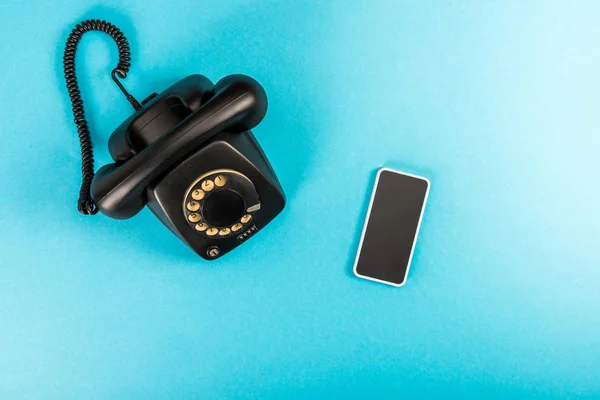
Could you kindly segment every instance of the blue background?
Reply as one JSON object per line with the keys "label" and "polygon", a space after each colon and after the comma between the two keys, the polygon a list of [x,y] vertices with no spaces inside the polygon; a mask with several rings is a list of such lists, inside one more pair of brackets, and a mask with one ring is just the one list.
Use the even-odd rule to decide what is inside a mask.
{"label": "blue background", "polygon": [[[600,3],[595,1],[463,1],[131,1],[3,1],[0,5],[0,132],[2,140],[0,171],[0,399],[159,399],[483,397],[512,398],[600,398],[600,186],[597,179],[600,168]],[[62,51],[70,29],[82,18],[108,19],[123,29],[132,44],[133,66],[125,85],[140,99],[191,73],[202,73],[214,80],[233,72],[252,75],[265,86],[271,103],[267,117],[255,131],[280,178],[290,202],[284,213],[255,238],[215,264],[201,261],[146,210],[129,221],[81,217],[74,208],[80,180],[80,154],[62,74]],[[427,176],[433,184],[408,284],[398,289],[354,278],[352,266],[376,169],[385,166]],[[78,70],[97,153],[97,166],[110,161],[105,144],[111,131],[133,111],[109,79],[118,55],[111,39],[98,33],[86,35],[78,54]]]}

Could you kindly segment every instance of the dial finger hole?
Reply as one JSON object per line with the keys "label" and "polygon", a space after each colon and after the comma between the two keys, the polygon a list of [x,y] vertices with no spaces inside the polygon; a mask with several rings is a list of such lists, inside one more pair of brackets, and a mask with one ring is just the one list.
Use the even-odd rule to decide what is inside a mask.
{"label": "dial finger hole", "polygon": [[214,182],[211,180],[205,180],[201,185],[202,190],[203,190],[207,192],[212,191],[214,188]]}
{"label": "dial finger hole", "polygon": [[188,219],[190,222],[195,223],[200,221],[201,219],[201,218],[200,214],[196,213],[191,213],[193,214],[189,214]]}
{"label": "dial finger hole", "polygon": [[199,210],[200,206],[201,205],[197,202],[195,201],[191,201],[187,203],[187,209],[190,211],[195,212]]}
{"label": "dial finger hole", "polygon": [[199,189],[197,189],[192,192],[192,197],[193,199],[198,201],[202,200],[205,196],[205,192]]}
{"label": "dial finger hole", "polygon": [[236,232],[240,230],[241,228],[242,230],[243,225],[240,223],[236,223],[236,224],[232,226],[231,230],[234,232]]}
{"label": "dial finger hole", "polygon": [[227,182],[227,178],[223,175],[219,175],[215,178],[214,182],[217,187],[224,187]]}

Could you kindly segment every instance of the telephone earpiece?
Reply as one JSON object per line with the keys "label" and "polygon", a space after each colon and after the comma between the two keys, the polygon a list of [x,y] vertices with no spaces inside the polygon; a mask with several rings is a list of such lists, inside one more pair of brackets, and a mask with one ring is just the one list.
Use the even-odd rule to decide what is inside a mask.
{"label": "telephone earpiece", "polygon": [[[117,28],[105,21],[91,20],[78,25],[69,38],[65,52],[65,74],[81,141],[84,176],[78,208],[83,214],[94,214],[98,211],[112,218],[123,219],[133,217],[147,205],[162,223],[205,259],[215,259],[246,241],[274,218],[285,206],[285,197],[275,174],[258,143],[250,131],[262,121],[267,111],[267,96],[261,85],[252,78],[242,75],[229,75],[213,85],[205,76],[193,75],[183,79],[161,93],[152,95],[139,104],[124,88],[117,78],[125,78],[129,67],[129,49],[127,41]],[[120,63],[113,72],[112,77],[137,111],[115,130],[109,140],[109,150],[115,162],[101,168],[93,175],[93,155],[79,91],[74,74],[74,52],[81,35],[89,30],[101,30],[112,36],[119,46]]]}

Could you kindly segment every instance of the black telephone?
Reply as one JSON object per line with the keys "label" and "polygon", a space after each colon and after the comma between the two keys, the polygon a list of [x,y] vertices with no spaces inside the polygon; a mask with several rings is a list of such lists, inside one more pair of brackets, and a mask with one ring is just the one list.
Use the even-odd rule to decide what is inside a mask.
{"label": "black telephone", "polygon": [[[68,38],[64,59],[65,76],[81,143],[83,180],[78,207],[82,214],[94,214],[98,211],[112,218],[123,219],[134,217],[146,204],[160,221],[202,257],[208,260],[216,259],[243,243],[271,221],[285,207],[285,195],[269,162],[250,130],[261,122],[267,111],[267,95],[259,83],[248,76],[230,75],[213,84],[203,75],[190,75],[159,94],[153,94],[139,104],[124,88],[117,78],[125,78],[130,66],[130,52],[127,40],[120,30],[108,22],[97,20],[87,20],[77,25]],[[116,40],[119,50],[119,64],[112,74],[114,80],[137,111],[110,135],[109,150],[115,162],[100,168],[94,176],[93,156],[90,137],[75,74],[75,51],[82,34],[92,30],[104,31]]]}

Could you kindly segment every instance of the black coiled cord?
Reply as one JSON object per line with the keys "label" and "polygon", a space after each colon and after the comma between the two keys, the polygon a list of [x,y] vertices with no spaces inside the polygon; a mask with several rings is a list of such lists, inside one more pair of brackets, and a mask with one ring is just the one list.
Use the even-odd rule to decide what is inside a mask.
{"label": "black coiled cord", "polygon": [[85,33],[91,31],[101,31],[106,33],[114,39],[118,47],[119,57],[118,65],[111,73],[113,79],[135,109],[139,110],[141,106],[134,97],[129,94],[117,78],[125,79],[129,70],[131,58],[130,47],[127,39],[121,31],[111,23],[100,20],[87,20],[78,24],[72,31],[67,40],[63,58],[64,73],[68,92],[72,105],[72,110],[80,141],[82,160],[82,182],[79,195],[78,204],[78,211],[85,215],[94,215],[99,211],[91,198],[90,190],[94,174],[94,159],[91,136],[85,115],[78,83],[75,73],[75,55],[78,44]]}

